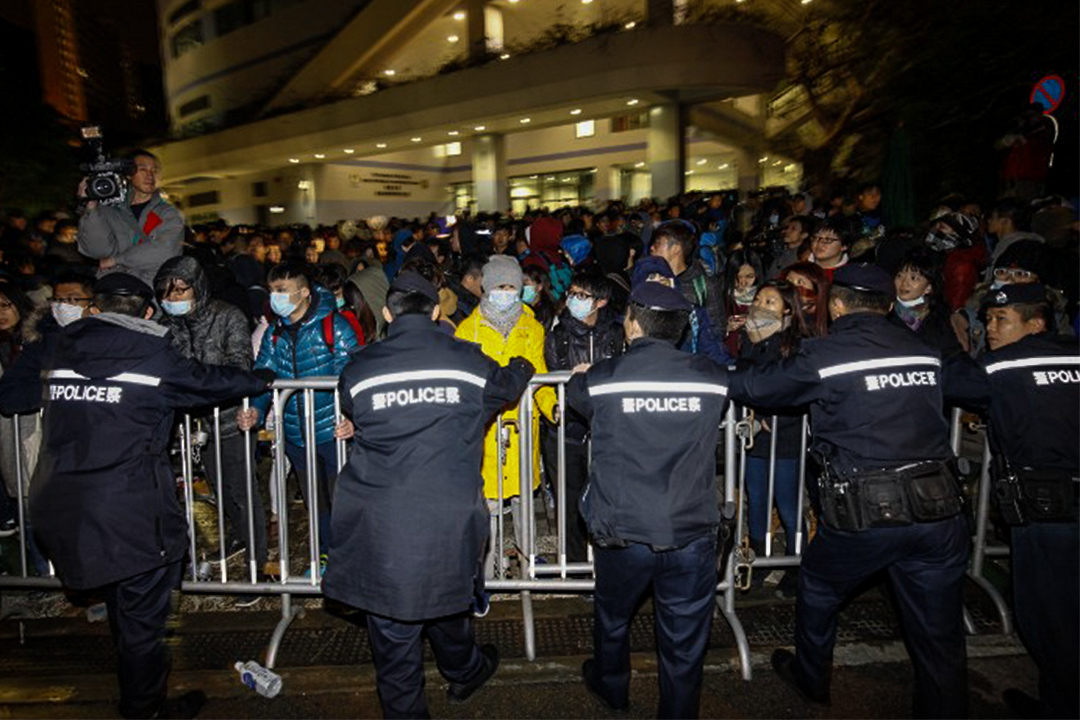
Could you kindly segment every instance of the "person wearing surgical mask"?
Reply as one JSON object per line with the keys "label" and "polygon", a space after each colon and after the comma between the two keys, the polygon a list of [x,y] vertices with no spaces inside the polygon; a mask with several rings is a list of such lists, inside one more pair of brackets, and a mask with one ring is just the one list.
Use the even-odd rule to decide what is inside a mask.
{"label": "person wearing surgical mask", "polygon": [[[477,344],[484,353],[505,367],[513,357],[520,356],[530,362],[540,375],[547,372],[544,356],[545,330],[526,308],[521,295],[525,283],[522,269],[514,257],[506,255],[492,255],[482,269],[481,278],[482,294],[479,304],[457,327],[455,335],[460,339]],[[502,500],[508,501],[512,511],[514,537],[518,543],[524,538],[520,506],[521,492],[530,492],[540,485],[540,413],[551,422],[555,420],[556,395],[549,386],[535,391],[536,406],[540,412],[534,415],[531,429],[518,426],[517,406],[510,408],[501,415],[501,423],[492,423],[486,434],[482,467],[485,494],[491,514],[492,538],[497,537],[497,518],[502,512],[499,492],[500,476],[503,490]],[[533,472],[529,487],[520,487],[519,444],[522,432],[532,432]],[[486,577],[495,577],[497,570],[495,560],[499,560],[499,572],[504,562],[502,549],[492,550],[490,544],[485,565]],[[500,425],[503,436],[500,448]],[[506,528],[505,537],[511,533]]]}
{"label": "person wearing surgical mask", "polygon": [[[796,544],[798,517],[801,507],[798,480],[798,471],[802,429],[801,412],[793,410],[783,413],[750,409],[754,411],[755,439],[746,454],[745,484],[748,503],[749,537],[751,547],[758,556],[779,552],[777,546],[766,548],[766,536],[771,516],[768,498],[769,461],[774,433],[776,437],[774,500],[784,529],[784,553],[789,556],[801,551]],[[805,323],[797,289],[790,282],[774,280],[763,283],[756,292],[741,330],[742,339],[737,367],[741,368],[777,362],[797,353],[801,340],[811,335]],[[797,570],[787,570],[777,590],[779,595],[792,597],[797,587]],[[767,573],[754,573],[759,588]]]}
{"label": "person wearing surgical mask", "polygon": [[727,325],[725,341],[732,356],[739,353],[740,338],[739,332],[747,320],[747,314],[759,286],[764,278],[761,258],[756,252],[748,249],[734,251],[728,259],[725,283],[726,290],[725,294]]}
{"label": "person wearing surgical mask", "polygon": [[[612,282],[596,267],[575,272],[567,293],[566,305],[545,341],[545,360],[550,371],[568,371],[582,368],[624,353],[625,335],[622,323],[610,306]],[[571,414],[565,418],[564,439],[564,466],[566,522],[566,553],[568,562],[585,562],[587,558],[585,522],[580,513],[579,503],[588,479],[588,428],[579,417]],[[543,440],[544,466],[548,483],[554,496],[558,495],[558,461],[559,427],[545,424]]]}
{"label": "person wearing surgical mask", "polygon": [[914,332],[928,345],[938,350],[946,358],[962,349],[950,322],[948,310],[941,293],[943,287],[941,254],[925,246],[916,246],[905,254],[894,277],[896,294],[890,318],[905,325]]}
{"label": "person wearing surgical mask", "polygon": [[[193,256],[177,256],[168,260],[159,268],[154,281],[155,296],[163,312],[157,321],[169,329],[174,348],[183,356],[207,364],[228,366],[250,371],[254,366],[249,321],[241,309],[229,303],[211,297],[209,278],[200,263]],[[240,406],[238,402],[220,409],[221,480],[224,497],[219,499],[224,509],[226,522],[226,537],[222,538],[226,557],[240,553],[248,547],[247,492],[244,437],[237,427],[236,416]],[[267,561],[267,546],[264,509],[258,493],[253,493],[255,544],[253,556],[262,572]],[[203,456],[211,480],[215,485],[219,474],[216,452],[204,451]],[[213,417],[208,415],[203,417],[210,434],[209,448],[214,448]],[[206,548],[208,557],[220,559],[221,548]]]}

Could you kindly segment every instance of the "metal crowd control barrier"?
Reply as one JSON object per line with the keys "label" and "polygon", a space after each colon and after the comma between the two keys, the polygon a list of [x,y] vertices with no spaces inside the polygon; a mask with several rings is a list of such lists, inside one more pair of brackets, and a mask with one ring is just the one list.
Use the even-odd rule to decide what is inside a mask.
{"label": "metal crowd control barrier", "polygon": [[[275,381],[272,405],[277,426],[273,445],[274,467],[270,479],[279,500],[277,579],[260,579],[255,552],[255,503],[262,501],[256,482],[252,431],[244,433],[247,563],[241,578],[231,576],[225,550],[226,526],[221,438],[222,411],[216,409],[211,416],[217,502],[218,566],[215,578],[199,572],[199,528],[194,512],[195,448],[192,417],[184,416],[180,423],[181,468],[184,504],[188,522],[190,562],[181,588],[186,592],[222,595],[257,594],[281,596],[281,615],[267,647],[266,666],[274,667],[280,645],[292,620],[303,613],[303,607],[294,603],[294,596],[320,596],[319,531],[319,495],[315,468],[318,462],[313,409],[317,393],[333,392],[335,413],[341,410],[335,377]],[[550,562],[539,550],[532,489],[534,442],[532,427],[536,407],[534,392],[543,386],[554,386],[560,408],[565,407],[565,385],[571,373],[559,372],[534,377],[520,403],[517,422],[522,537],[516,538],[520,562],[515,576],[504,562],[505,516],[500,509],[505,499],[501,476],[495,514],[497,529],[491,541],[498,560],[496,577],[487,581],[487,590],[521,595],[526,653],[530,661],[536,658],[535,622],[532,604],[532,592],[578,593],[594,591],[592,563],[567,561],[566,457],[565,452],[566,412],[560,412],[557,425],[555,558]],[[305,450],[308,535],[304,554],[307,576],[293,575],[287,496],[283,410],[293,398],[301,402]],[[736,538],[740,543],[747,527],[744,507],[746,447],[738,441],[752,433],[745,413],[731,404],[723,422],[724,462],[722,484],[722,514],[736,518]],[[984,448],[976,508],[976,527],[970,576],[994,601],[1005,633],[1013,632],[1008,607],[998,590],[982,576],[986,558],[1008,556],[1008,547],[987,544],[989,521],[989,446]],[[780,556],[773,553],[774,534],[771,524],[771,509],[775,495],[777,431],[770,438],[768,485],[769,514],[764,557],[756,557],[748,564],[760,568],[790,568],[799,565],[805,534],[803,525],[806,477],[806,418],[800,424],[802,436],[798,478],[800,507],[797,517],[795,556]],[[0,588],[45,589],[61,587],[51,572],[35,575],[29,563],[23,446],[14,459],[18,473],[19,575],[0,575]],[[735,636],[743,679],[751,680],[749,644],[735,607],[737,562],[746,562],[735,549],[717,586],[717,606]],[[952,446],[959,452],[961,440],[960,414],[955,412],[953,420]],[[346,462],[345,442],[335,442],[338,468]],[[504,425],[501,420],[497,431],[501,440]],[[777,429],[776,417],[771,417],[771,428]],[[17,438],[20,418],[14,419]]]}

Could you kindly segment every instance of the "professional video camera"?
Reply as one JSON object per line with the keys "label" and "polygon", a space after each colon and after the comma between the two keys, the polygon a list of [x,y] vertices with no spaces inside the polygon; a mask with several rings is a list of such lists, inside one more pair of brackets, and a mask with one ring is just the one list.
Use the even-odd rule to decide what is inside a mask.
{"label": "professional video camera", "polygon": [[128,178],[134,171],[134,164],[131,160],[106,157],[103,148],[103,137],[99,126],[88,126],[81,129],[82,138],[95,150],[96,157],[93,162],[80,164],[80,170],[87,174],[86,193],[86,200],[99,202],[104,205],[119,203],[125,199]]}

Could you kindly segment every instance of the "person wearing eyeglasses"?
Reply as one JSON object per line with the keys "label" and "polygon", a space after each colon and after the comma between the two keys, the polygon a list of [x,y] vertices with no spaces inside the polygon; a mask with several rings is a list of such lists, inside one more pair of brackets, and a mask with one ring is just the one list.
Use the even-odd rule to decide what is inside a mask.
{"label": "person wearing eyeglasses", "polygon": [[835,271],[849,262],[848,252],[859,233],[861,227],[856,219],[841,215],[829,217],[811,236],[811,254],[809,260],[823,269],[830,283]]}

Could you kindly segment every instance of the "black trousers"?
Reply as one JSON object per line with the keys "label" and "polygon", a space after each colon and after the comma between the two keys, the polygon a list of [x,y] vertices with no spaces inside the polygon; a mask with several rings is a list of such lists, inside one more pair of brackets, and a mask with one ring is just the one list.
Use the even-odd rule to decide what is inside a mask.
{"label": "black trousers", "polygon": [[1077,679],[1080,674],[1080,530],[1076,522],[1035,524],[1012,528],[1012,554],[1011,561],[1015,616],[1020,636],[1039,670],[1039,690],[1046,717],[1079,717],[1080,713]]}
{"label": "black trousers", "polygon": [[970,543],[965,519],[960,515],[943,521],[892,528],[871,529],[860,532],[839,531],[822,524],[804,553],[800,571],[796,621],[796,659],[794,670],[801,681],[816,693],[828,693],[838,617],[842,606],[866,579],[880,571],[887,571],[899,606],[902,627],[915,670],[914,717],[965,718],[967,707],[966,642],[962,616],[962,593]]}
{"label": "black trousers", "polygon": [[644,595],[652,585],[659,666],[660,695],[658,713],[659,718],[697,718],[702,687],[704,660],[710,632],[716,589],[716,536],[712,533],[676,550],[657,552],[643,544],[633,544],[625,548],[596,548],[594,552],[596,583],[594,610],[595,680],[606,699],[617,707],[628,704],[631,674],[630,661],[630,624]]}
{"label": "black trousers", "polygon": [[465,683],[476,677],[483,668],[483,659],[475,640],[471,615],[463,614],[425,621],[406,622],[372,614],[367,614],[367,624],[376,672],[376,683],[385,718],[430,718],[424,691],[425,682],[422,639],[425,633],[430,642],[439,672],[451,683]]}
{"label": "black trousers", "polygon": [[104,587],[105,599],[112,636],[118,657],[118,674],[120,689],[119,714],[125,718],[148,718],[157,713],[166,697],[168,676],[171,668],[170,653],[164,641],[172,591],[179,587],[181,576],[181,562],[177,561]]}
{"label": "black trousers", "polygon": [[[580,500],[588,481],[588,443],[575,443],[569,440],[565,443],[566,533],[566,553],[568,562],[587,562],[587,529],[579,508]],[[554,493],[558,498],[558,429],[546,424],[543,428],[541,443],[546,478]]]}

